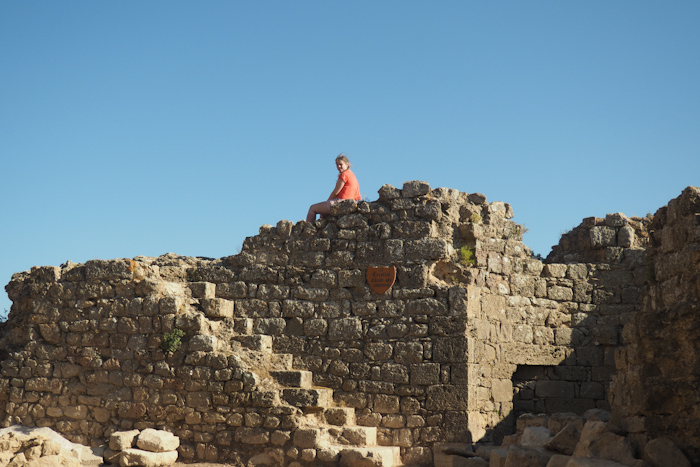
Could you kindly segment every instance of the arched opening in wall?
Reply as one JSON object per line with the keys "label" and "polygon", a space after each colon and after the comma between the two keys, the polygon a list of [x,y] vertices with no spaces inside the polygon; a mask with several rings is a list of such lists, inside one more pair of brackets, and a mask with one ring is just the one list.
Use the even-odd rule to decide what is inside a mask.
{"label": "arched opening in wall", "polygon": [[575,366],[560,366],[518,365],[517,369],[512,378],[513,390],[513,411],[516,418],[525,413],[537,413],[552,414],[560,412],[571,412],[581,415],[587,410],[594,408],[607,408],[605,385],[601,382],[590,381],[590,368]]}

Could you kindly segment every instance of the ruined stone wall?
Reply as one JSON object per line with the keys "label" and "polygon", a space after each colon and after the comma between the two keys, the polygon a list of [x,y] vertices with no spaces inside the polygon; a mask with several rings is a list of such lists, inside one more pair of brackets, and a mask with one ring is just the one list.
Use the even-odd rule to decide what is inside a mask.
{"label": "ruined stone wall", "polygon": [[650,227],[652,233],[648,256],[648,282],[643,292],[643,310],[625,324],[623,335],[624,345],[617,354],[617,373],[611,387],[611,401],[614,420],[628,431],[635,434],[638,446],[643,447],[647,440],[663,436],[669,437],[683,449],[695,466],[700,463],[700,359],[698,352],[700,336],[700,192],[698,188],[688,187],[681,195],[656,212]]}
{"label": "ruined stone wall", "polygon": [[515,417],[523,413],[583,412],[592,408],[608,409],[607,387],[615,371],[614,352],[620,342],[620,329],[640,308],[640,292],[645,280],[646,266],[644,251],[648,237],[645,220],[614,214],[606,217],[586,219],[580,226],[565,235],[544,264],[529,258],[523,261],[514,260],[509,243],[497,247],[492,234],[483,239],[492,249],[486,269],[485,287],[480,288],[478,315],[470,315],[471,335],[469,341],[473,349],[469,354],[472,374],[469,402],[475,410],[469,412],[470,433],[474,436],[499,441],[503,434],[511,433]]}
{"label": "ruined stone wall", "polygon": [[[155,427],[171,430],[182,438],[181,456],[185,459],[245,459],[263,452],[278,464],[332,461],[333,453],[309,447],[310,426],[335,425],[324,434],[343,444],[372,432],[379,446],[396,446],[406,464],[431,465],[434,443],[497,440],[514,429],[514,415],[523,411],[556,412],[608,407],[606,388],[612,376],[621,327],[639,307],[641,288],[646,276],[644,222],[615,215],[585,223],[542,265],[522,242],[523,228],[512,222],[511,206],[500,202],[488,203],[483,195],[442,188],[432,190],[425,182],[407,182],[400,190],[385,184],[377,202],[341,202],[329,218],[312,223],[282,221],[247,239],[240,254],[218,260],[164,256],[37,268],[15,275],[7,289],[13,304],[0,344],[7,351],[1,357],[0,399],[4,425],[50,426],[76,442],[101,444],[112,430]],[[367,266],[396,266],[397,281],[387,293],[377,295],[366,283]],[[162,350],[163,338],[176,328],[185,331],[184,345],[173,353]],[[314,387],[289,380],[308,378]]]}

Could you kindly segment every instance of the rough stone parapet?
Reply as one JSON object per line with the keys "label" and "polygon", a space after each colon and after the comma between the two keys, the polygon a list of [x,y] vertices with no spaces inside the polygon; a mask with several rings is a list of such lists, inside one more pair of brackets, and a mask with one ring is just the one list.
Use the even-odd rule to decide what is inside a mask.
{"label": "rough stone parapet", "polygon": [[626,261],[638,261],[639,254],[634,251],[642,253],[650,244],[650,225],[652,221],[651,214],[644,218],[634,217],[630,218],[621,213],[614,213],[602,218],[593,217],[585,219],[581,224],[570,231],[562,234],[559,244],[554,246],[547,258],[547,262],[558,263],[618,263]]}

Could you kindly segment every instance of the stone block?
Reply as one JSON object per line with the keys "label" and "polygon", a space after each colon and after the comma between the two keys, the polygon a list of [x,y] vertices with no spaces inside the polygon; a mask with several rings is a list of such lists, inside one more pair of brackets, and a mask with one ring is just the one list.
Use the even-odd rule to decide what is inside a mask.
{"label": "stone block", "polygon": [[273,344],[273,337],[268,335],[260,334],[256,334],[248,336],[240,336],[237,340],[249,349],[262,352],[271,353]]}
{"label": "stone block", "polygon": [[393,352],[393,348],[391,344],[383,343],[370,343],[365,344],[364,350],[364,354],[369,360],[376,361],[382,361],[387,360],[391,357]]}
{"label": "stone block", "polygon": [[187,393],[186,398],[187,406],[195,408],[208,408],[211,403],[211,394],[208,392],[203,391],[199,392],[191,392]]}
{"label": "stone block", "polygon": [[595,226],[590,229],[589,233],[591,245],[594,249],[598,249],[610,246],[616,246],[616,236],[617,234],[616,229],[606,226]]}
{"label": "stone block", "polygon": [[112,465],[119,465],[120,463],[121,451],[115,451],[110,448],[106,448],[103,453],[103,460],[105,464]]}
{"label": "stone block", "polygon": [[394,361],[397,363],[408,364],[415,363],[419,363],[423,361],[423,345],[419,342],[397,342],[394,346]]}
{"label": "stone block", "polygon": [[625,465],[630,465],[634,461],[633,448],[629,440],[610,431],[606,423],[601,421],[588,421],[582,430],[580,440],[573,453],[573,457],[587,457],[598,458],[615,461]]}
{"label": "stone block", "polygon": [[467,386],[457,385],[436,385],[428,387],[426,393],[427,397],[426,402],[426,409],[433,411],[458,410],[467,410],[468,406],[468,397]]}
{"label": "stone block", "polygon": [[276,283],[278,278],[278,273],[276,269],[262,264],[255,264],[244,268],[239,276],[243,281],[257,283],[261,282]]}
{"label": "stone block", "polygon": [[560,398],[552,397],[546,399],[546,410],[554,413],[559,412],[571,411],[580,414],[584,413],[585,411],[596,407],[596,401],[592,399],[573,398]]}
{"label": "stone block", "polygon": [[692,465],[682,452],[670,438],[657,438],[648,442],[644,447],[644,459],[656,467],[660,467],[666,465],[677,467],[689,467]]}
{"label": "stone block", "polygon": [[542,276],[545,277],[561,278],[565,277],[567,270],[567,264],[560,264],[552,263],[550,264],[544,264],[542,271]]}
{"label": "stone block", "polygon": [[551,451],[559,452],[568,456],[572,455],[580,439],[582,425],[579,421],[575,422],[573,421],[569,423],[561,430],[548,440],[544,446]]}
{"label": "stone block", "polygon": [[217,340],[214,335],[202,334],[198,334],[193,336],[189,339],[188,348],[189,352],[196,352],[200,351],[205,352],[212,352],[216,348]]}
{"label": "stone block", "polygon": [[236,442],[253,445],[265,445],[269,443],[270,439],[270,433],[268,429],[253,427],[240,427],[236,429],[235,436]]}
{"label": "stone block", "polygon": [[289,286],[283,286],[275,284],[260,284],[257,289],[256,298],[267,301],[274,300],[281,300],[289,298],[290,290]]}
{"label": "stone block", "polygon": [[619,213],[607,214],[605,218],[605,225],[612,227],[621,227],[629,223],[629,219],[623,213],[617,212]]}
{"label": "stone block", "polygon": [[356,420],[355,413],[355,409],[346,407],[333,407],[324,410],[324,418],[327,423],[331,425],[342,426],[355,424]]}
{"label": "stone block", "polygon": [[142,431],[138,436],[136,440],[137,447],[143,450],[153,452],[161,452],[174,451],[179,447],[180,443],[179,438],[172,433],[162,430],[157,430],[148,428]]}
{"label": "stone block", "polygon": [[376,241],[374,242],[358,242],[356,252],[356,260],[362,264],[380,264],[384,258],[384,242]]}
{"label": "stone block", "polygon": [[316,389],[305,389],[301,388],[297,389],[289,388],[282,390],[282,399],[291,405],[302,408],[323,407],[328,407],[331,403],[333,390],[320,388]]}
{"label": "stone block", "polygon": [[363,380],[359,381],[358,388],[360,392],[363,392],[375,394],[391,394],[394,392],[395,386],[393,383],[380,381],[371,381]]}
{"label": "stone block", "polygon": [[605,399],[605,387],[603,384],[596,382],[585,382],[581,384],[580,393],[580,398],[595,399],[600,400]]}
{"label": "stone block", "polygon": [[506,467],[506,459],[509,452],[509,448],[498,448],[490,450],[489,455],[489,467]]}
{"label": "stone block", "polygon": [[415,209],[415,213],[416,217],[437,221],[442,217],[442,213],[441,204],[438,200],[430,200],[417,204]]}
{"label": "stone block", "polygon": [[417,289],[421,289],[426,287],[428,278],[428,272],[425,265],[419,264],[420,265],[401,266],[397,267],[397,282],[402,288]]}
{"label": "stone block", "polygon": [[551,433],[548,428],[542,427],[526,427],[523,431],[520,440],[520,445],[524,447],[541,448],[552,438]]}
{"label": "stone block", "polygon": [[352,447],[348,446],[342,448],[340,452],[340,467],[354,467],[363,466],[392,467],[402,465],[401,461],[400,448],[396,446],[358,447]]}
{"label": "stone block", "polygon": [[511,380],[499,379],[493,379],[492,382],[492,389],[491,387],[492,397],[493,401],[498,402],[508,402],[512,401],[513,397],[513,388]]}
{"label": "stone block", "polygon": [[433,260],[449,257],[449,245],[443,238],[422,238],[417,240],[408,240],[404,241],[404,245],[406,260],[410,261],[423,260]]}
{"label": "stone block", "polygon": [[403,188],[401,192],[402,197],[407,198],[412,198],[424,195],[430,192],[430,187],[427,182],[419,181],[408,181],[404,183]]}
{"label": "stone block", "polygon": [[256,334],[274,336],[281,335],[284,333],[287,322],[282,318],[256,318],[253,322],[252,332]]}
{"label": "stone block", "polygon": [[554,397],[559,398],[573,398],[575,393],[574,390],[574,384],[566,381],[538,381],[535,387],[535,396],[542,398]]}
{"label": "stone block", "polygon": [[408,384],[409,380],[409,373],[408,368],[406,365],[391,363],[385,363],[381,365],[381,369],[380,378],[384,381],[392,382],[393,383]]}
{"label": "stone block", "polygon": [[375,303],[370,302],[352,301],[352,309],[353,315],[360,317],[372,317],[376,316],[377,312],[377,308]]}
{"label": "stone block", "polygon": [[391,395],[387,394],[378,394],[374,396],[374,412],[386,414],[393,413],[399,413],[400,405],[400,400],[398,396]]}
{"label": "stone block", "polygon": [[234,302],[232,301],[220,298],[201,298],[200,303],[203,311],[207,317],[214,319],[232,318],[234,314]]}
{"label": "stone block", "polygon": [[423,298],[421,299],[411,300],[406,303],[405,309],[405,313],[410,314],[444,315],[446,314],[447,309],[444,303],[440,300],[433,298]]}
{"label": "stone block", "polygon": [[294,289],[292,293],[293,298],[300,300],[317,301],[322,301],[327,299],[329,295],[329,291],[323,288],[305,287],[299,286]]}
{"label": "stone block", "polygon": [[132,261],[127,259],[119,260],[96,260],[87,261],[85,264],[85,279],[99,282],[97,281],[123,280],[121,279],[129,280],[133,278]]}
{"label": "stone block", "polygon": [[341,287],[360,287],[364,285],[365,281],[365,276],[360,269],[352,269],[348,270],[342,270],[338,272],[338,285]]}
{"label": "stone block", "polygon": [[358,446],[375,446],[377,443],[377,427],[358,426],[356,427],[344,427],[343,429],[342,436],[348,444]]}
{"label": "stone block", "polygon": [[120,458],[120,463],[121,467],[168,467],[172,465],[177,461],[178,455],[178,451],[162,452],[152,452],[131,448],[123,451]]}
{"label": "stone block", "polygon": [[122,451],[126,449],[131,448],[136,446],[135,441],[140,432],[139,430],[131,430],[127,431],[114,432],[110,435],[109,444],[110,449],[117,451]]}
{"label": "stone block", "polygon": [[302,388],[309,388],[312,384],[312,379],[313,375],[312,372],[303,370],[289,370],[285,371],[270,371],[270,375],[280,384],[284,386]]}
{"label": "stone block", "polygon": [[83,420],[87,417],[88,411],[88,407],[85,405],[78,405],[74,406],[68,406],[63,408],[63,412],[65,416],[71,419],[76,420]]}
{"label": "stone block", "polygon": [[464,363],[468,361],[469,354],[468,349],[468,342],[466,337],[439,337],[434,339],[433,350],[433,362],[449,362]]}
{"label": "stone block", "polygon": [[248,290],[246,282],[241,281],[230,283],[222,283],[216,284],[216,297],[227,299],[242,299],[247,297]]}
{"label": "stone block", "polygon": [[389,184],[384,184],[378,191],[379,199],[389,201],[401,197],[401,190],[398,189]]}
{"label": "stone block", "polygon": [[501,467],[545,467],[553,454],[541,451],[534,448],[512,445],[508,447],[506,455],[504,459],[502,449],[492,451],[490,465],[492,467],[495,465]]}
{"label": "stone block", "polygon": [[547,288],[547,297],[552,300],[559,301],[572,301],[574,294],[572,288],[559,286],[553,286]]}
{"label": "stone block", "polygon": [[216,294],[216,284],[209,282],[190,282],[186,284],[190,290],[192,294],[193,298],[203,298],[210,299],[215,298]]}
{"label": "stone block", "polygon": [[333,319],[329,320],[329,329],[328,338],[331,340],[354,340],[361,339],[363,336],[362,323],[360,319],[354,318],[342,318],[338,319]]}
{"label": "stone block", "polygon": [[399,239],[387,239],[384,244],[383,259],[389,263],[402,262],[404,258],[405,253],[403,240]]}
{"label": "stone block", "polygon": [[294,432],[293,439],[294,446],[304,449],[320,447],[324,446],[326,438],[322,429],[320,428],[299,428]]}
{"label": "stone block", "polygon": [[572,423],[577,427],[580,432],[583,426],[583,422],[582,418],[575,413],[571,412],[559,412],[549,416],[547,427],[551,433],[555,435],[565,428],[568,425]]}

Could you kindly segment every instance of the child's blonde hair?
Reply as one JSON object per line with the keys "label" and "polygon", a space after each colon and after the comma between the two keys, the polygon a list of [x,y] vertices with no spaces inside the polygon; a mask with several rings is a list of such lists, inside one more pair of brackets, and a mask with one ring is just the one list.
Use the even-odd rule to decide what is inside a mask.
{"label": "child's blonde hair", "polygon": [[349,168],[351,164],[348,159],[343,152],[336,157],[335,162],[341,161],[345,162],[348,166]]}

